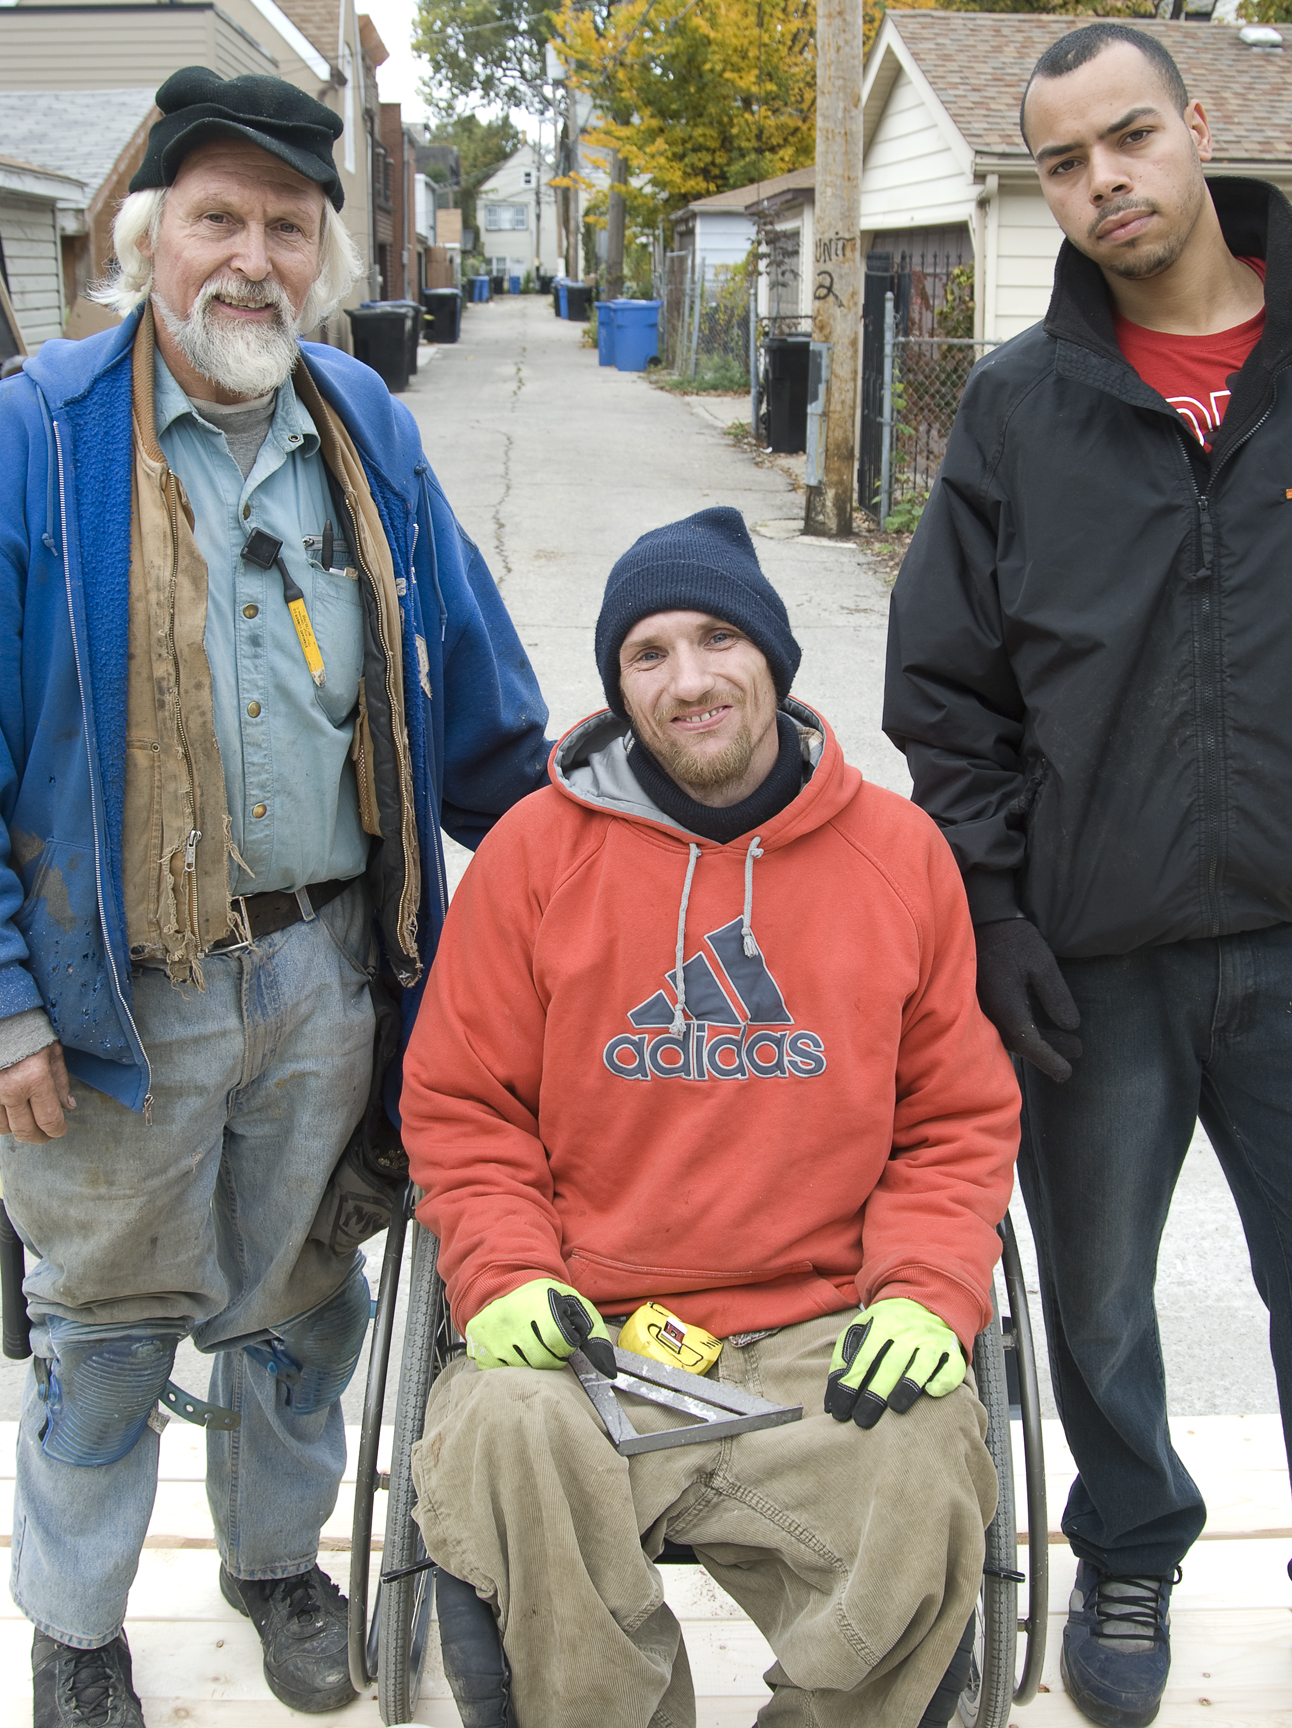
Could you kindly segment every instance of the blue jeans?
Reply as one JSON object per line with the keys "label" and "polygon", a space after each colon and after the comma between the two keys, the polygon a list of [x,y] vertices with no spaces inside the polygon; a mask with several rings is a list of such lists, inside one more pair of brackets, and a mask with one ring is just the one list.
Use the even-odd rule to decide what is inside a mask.
{"label": "blue jeans", "polygon": [[[221,1559],[237,1577],[291,1577],[314,1564],[319,1530],[333,1509],[346,1457],[340,1401],[314,1414],[296,1414],[269,1373],[240,1348],[327,1301],[352,1274],[354,1262],[306,1238],[330,1174],[368,1098],[373,1032],[369,979],[374,953],[366,892],[356,885],[306,921],[261,940],[253,950],[205,959],[205,992],[172,986],[164,971],[144,969],[134,979],[133,1011],[153,1069],[152,1124],[104,1095],[79,1085],[65,1138],[37,1147],[0,1137],[0,1170],[7,1209],[37,1262],[26,1279],[36,1355],[51,1354],[49,1319],[113,1333],[188,1335],[214,1356],[208,1398],[242,1415],[236,1432],[208,1430],[208,1497]],[[30,1380],[19,1427],[12,1564],[13,1599],[39,1628],[62,1641],[88,1649],[111,1641],[120,1629],[156,1491],[159,1435],[151,1428],[114,1464],[82,1468],[46,1456],[39,1439],[46,1412]]]}
{"label": "blue jeans", "polygon": [[1165,1576],[1179,1563],[1206,1523],[1203,1498],[1170,1443],[1154,1291],[1157,1254],[1172,1194],[1198,1118],[1219,1158],[1243,1222],[1256,1286],[1270,1314],[1270,1341],[1286,1435],[1292,1413],[1292,925],[1142,949],[1127,954],[1059,963],[1081,1013],[1082,1055],[1069,1082],[1057,1085],[1022,1063],[1023,1121],[1020,1179],[1037,1243],[1043,1306],[1056,1402],[1078,1470],[1062,1523],[1074,1552],[1108,1573]]}

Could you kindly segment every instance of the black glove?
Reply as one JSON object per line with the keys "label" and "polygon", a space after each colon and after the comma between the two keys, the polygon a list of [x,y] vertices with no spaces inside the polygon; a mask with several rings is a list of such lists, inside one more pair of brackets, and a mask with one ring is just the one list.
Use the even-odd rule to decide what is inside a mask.
{"label": "black glove", "polygon": [[[1082,1053],[1081,1041],[1073,1035],[1080,1024],[1080,1014],[1050,949],[1034,925],[1021,917],[976,925],[979,1004],[1000,1033],[1006,1049],[1030,1062],[1055,1082],[1071,1078],[1071,1065]],[[1053,1024],[1039,1025],[1033,997],[1045,1018]]]}

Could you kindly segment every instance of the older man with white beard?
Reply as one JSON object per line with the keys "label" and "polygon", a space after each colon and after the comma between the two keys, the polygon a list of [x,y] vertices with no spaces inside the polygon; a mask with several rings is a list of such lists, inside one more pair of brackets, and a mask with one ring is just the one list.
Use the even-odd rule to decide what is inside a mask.
{"label": "older man with white beard", "polygon": [[[340,301],[358,271],[331,149],[342,122],[283,81],[187,69],[163,85],[147,153],[114,226],[119,270],[100,295],[126,316],[120,328],[77,344],[52,341],[0,390],[0,1136],[4,1201],[32,1257],[26,1281],[35,1360],[19,1428],[12,1575],[13,1598],[32,1621],[35,1728],[140,1728],[122,1621],[153,1504],[164,1407],[185,1407],[208,1429],[208,1487],[225,1598],[257,1626],[269,1687],[292,1708],[325,1712],[349,1701],[344,1600],[315,1565],[319,1532],[334,1503],[346,1453],[339,1400],[360,1353],[370,1306],[358,1245],[403,1190],[398,1132],[383,1110],[446,908],[439,826],[470,846],[545,774],[544,709],[525,656],[479,553],[460,530],[427,465],[412,421],[371,372],[338,350],[299,341]],[[208,1405],[169,1384],[182,1337],[213,1356]]]}

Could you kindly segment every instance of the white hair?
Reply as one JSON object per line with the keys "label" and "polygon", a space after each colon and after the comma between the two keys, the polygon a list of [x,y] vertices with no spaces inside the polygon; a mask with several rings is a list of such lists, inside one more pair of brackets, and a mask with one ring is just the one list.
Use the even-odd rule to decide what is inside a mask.
{"label": "white hair", "polygon": [[[156,188],[129,194],[121,204],[113,224],[113,239],[117,262],[112,274],[89,290],[89,297],[125,318],[152,292],[153,262],[139,249],[144,236],[155,248],[168,189]],[[334,311],[364,269],[353,238],[330,201],[325,197],[318,273],[296,320],[296,329],[303,333],[313,330]]]}

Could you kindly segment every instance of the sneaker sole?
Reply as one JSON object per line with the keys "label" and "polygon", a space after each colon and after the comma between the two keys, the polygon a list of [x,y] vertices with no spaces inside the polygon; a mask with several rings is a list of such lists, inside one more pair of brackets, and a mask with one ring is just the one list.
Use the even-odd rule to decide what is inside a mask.
{"label": "sneaker sole", "polygon": [[[266,1657],[262,1664],[262,1672],[267,1685],[275,1697],[290,1708],[309,1714],[320,1714],[341,1709],[356,1699],[358,1695],[348,1679],[330,1692],[325,1693],[315,1690],[305,1694],[296,1694],[276,1681],[269,1671]],[[245,1618],[251,1619],[249,1611],[230,1575],[226,1578],[225,1568],[221,1567],[219,1577],[220,1590],[225,1600]]]}
{"label": "sneaker sole", "polygon": [[1118,1709],[1087,1698],[1074,1684],[1068,1668],[1066,1649],[1061,1650],[1060,1668],[1063,1684],[1074,1705],[1090,1720],[1105,1728],[1147,1728],[1156,1720],[1161,1708],[1161,1697],[1146,1712]]}

